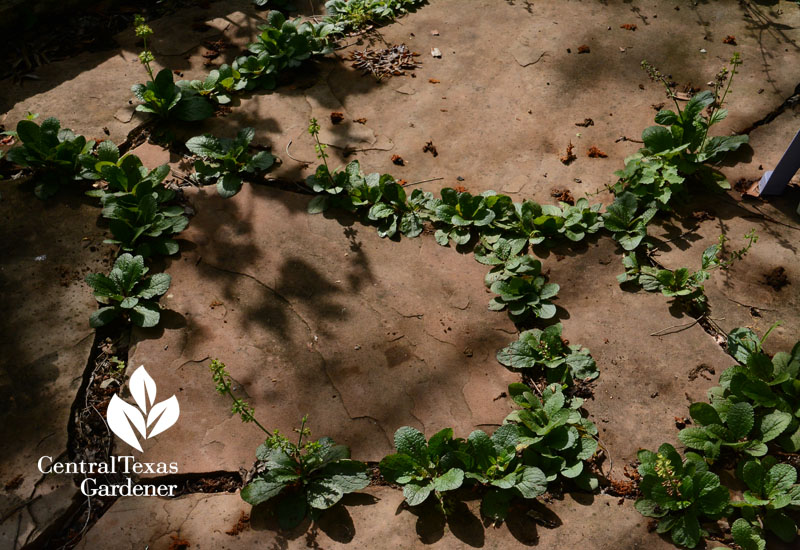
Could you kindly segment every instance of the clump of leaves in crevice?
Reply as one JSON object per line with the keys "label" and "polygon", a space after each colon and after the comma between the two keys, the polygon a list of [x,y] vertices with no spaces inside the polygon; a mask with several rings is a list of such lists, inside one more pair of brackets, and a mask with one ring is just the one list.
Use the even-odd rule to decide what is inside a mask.
{"label": "clump of leaves in crevice", "polygon": [[741,59],[737,52],[731,60],[731,68],[723,67],[716,76],[711,90],[706,90],[692,97],[682,109],[667,77],[646,61],[642,61],[642,66],[652,80],[663,84],[669,96],[674,102],[677,111],[663,109],[656,114],[655,121],[658,125],[646,128],[642,134],[643,148],[636,154],[625,159],[625,168],[615,174],[620,178],[611,190],[618,195],[628,191],[644,203],[662,210],[671,210],[670,203],[675,197],[685,197],[687,193],[687,178],[708,186],[729,189],[730,185],[721,173],[710,168],[707,164],[720,160],[725,152],[734,151],[748,142],[748,135],[709,137],[709,130],[727,117],[728,111],[723,107]]}
{"label": "clump of leaves in crevice", "polygon": [[638,468],[641,479],[639,486],[642,496],[635,503],[636,508],[642,515],[659,519],[656,531],[660,534],[668,533],[675,544],[689,548],[695,548],[702,537],[708,536],[708,532],[702,525],[724,516],[729,507],[729,496],[728,489],[720,484],[719,476],[709,471],[706,463],[697,453],[687,453],[684,461],[672,445],[664,443],[657,452],[642,450],[637,454],[640,464]]}
{"label": "clump of leaves in crevice", "polygon": [[276,507],[279,524],[284,529],[292,529],[308,516],[315,520],[322,511],[336,504],[346,494],[365,488],[370,483],[365,464],[350,459],[349,447],[336,444],[332,439],[325,437],[315,441],[310,440],[311,432],[306,426],[308,418],[304,416],[300,427],[297,431],[299,440],[295,443],[276,430],[271,432],[255,420],[253,407],[233,394],[231,378],[224,364],[214,359],[210,366],[217,391],[221,394],[230,396],[233,401],[232,412],[239,415],[244,422],[254,422],[266,435],[266,440],[256,451],[255,473],[241,490],[242,499],[255,506],[276,498],[280,500]]}
{"label": "clump of leaves in crevice", "polygon": [[556,307],[551,301],[557,294],[560,288],[556,283],[547,283],[547,278],[541,271],[541,263],[530,256],[520,256],[509,261],[504,266],[493,269],[487,277],[497,277],[491,284],[490,291],[499,295],[492,299],[489,305],[489,310],[496,311],[508,309],[509,317],[516,322],[520,322],[532,317],[542,319],[550,319],[556,315]]}
{"label": "clump of leaves in crevice", "polygon": [[212,116],[214,112],[214,106],[188,82],[184,81],[175,84],[171,70],[167,68],[163,69],[154,75],[151,64],[154,60],[153,52],[148,49],[148,38],[153,35],[153,30],[146,24],[142,16],[137,15],[134,23],[136,36],[142,39],[144,44],[143,51],[139,54],[139,58],[150,80],[144,84],[136,84],[131,87],[132,92],[137,100],[141,102],[136,108],[137,111],[151,114],[161,120],[199,121]]}
{"label": "clump of leaves in crevice", "polygon": [[317,24],[307,21],[303,22],[299,19],[289,20],[279,11],[271,11],[268,15],[266,24],[259,26],[260,33],[256,41],[248,46],[248,50],[253,55],[237,57],[232,66],[232,70],[238,73],[244,82],[243,86],[239,85],[240,89],[252,90],[257,89],[274,89],[277,84],[277,77],[285,70],[297,67],[314,56],[324,55],[333,51],[327,37],[334,30],[331,25]]}
{"label": "clump of leaves in crevice", "polygon": [[698,315],[708,314],[708,300],[704,292],[703,282],[710,278],[712,269],[728,269],[737,261],[743,258],[758,239],[754,229],[743,236],[747,242],[743,248],[731,252],[728,260],[721,257],[723,246],[727,239],[721,234],[718,243],[705,249],[701,258],[701,268],[697,271],[692,272],[687,268],[672,270],[645,264],[651,258],[643,256],[634,250],[623,256],[624,273],[616,277],[620,285],[629,282],[636,283],[647,292],[659,292],[682,303],[689,312]]}
{"label": "clump of leaves in crevice", "polygon": [[86,157],[83,161],[87,177],[104,180],[106,184],[86,194],[99,198],[103,207],[103,217],[109,219],[109,226],[114,238],[104,241],[110,244],[117,244],[124,250],[148,257],[154,254],[171,255],[179,251],[178,243],[171,237],[181,232],[189,223],[181,206],[168,204],[175,198],[175,192],[162,184],[169,172],[169,165],[163,165],[148,171],[137,156],[130,154],[120,157],[118,147],[112,141],[104,141],[99,145],[96,157]]}
{"label": "clump of leaves in crevice", "polygon": [[599,486],[599,482],[586,466],[586,462],[594,456],[598,446],[596,426],[581,414],[580,409],[585,401],[581,397],[568,398],[564,395],[561,384],[550,384],[541,391],[541,396],[536,396],[528,385],[518,383],[509,385],[509,394],[520,409],[508,415],[504,421],[518,425],[520,429],[517,450],[523,450],[523,463],[541,468],[550,483],[558,478],[571,481],[584,490],[593,491]]}
{"label": "clump of leaves in crevice", "polygon": [[569,345],[562,337],[562,325],[558,323],[541,330],[535,329],[522,332],[517,340],[497,353],[497,360],[505,366],[524,371],[533,369],[550,383],[558,383],[572,386],[575,380],[590,381],[600,376],[597,366],[588,349],[578,345]]}
{"label": "clump of leaves in crevice", "polygon": [[215,184],[218,194],[224,198],[229,198],[237,194],[241,189],[243,176],[269,170],[275,162],[275,157],[265,150],[251,155],[249,151],[250,144],[255,136],[255,130],[251,128],[244,128],[238,132],[236,138],[218,138],[208,134],[191,138],[186,143],[186,147],[200,158],[194,162],[195,176],[200,183],[207,184]]}
{"label": "clump of leaves in crevice", "polygon": [[98,302],[105,305],[91,315],[89,323],[92,328],[102,327],[120,317],[140,327],[155,327],[160,321],[160,308],[157,299],[168,291],[172,278],[164,272],[145,277],[148,271],[142,256],[133,256],[127,253],[119,256],[108,276],[98,273],[87,275],[85,279],[94,291],[94,295]]}
{"label": "clump of leaves in crevice", "polygon": [[332,32],[341,33],[360,30],[371,24],[378,24],[387,22],[414,9],[422,4],[425,0],[329,0],[325,3],[326,15],[323,22],[332,26]]}
{"label": "clump of leaves in crevice", "polygon": [[90,153],[95,145],[95,141],[87,141],[84,136],[77,135],[69,129],[62,129],[58,119],[52,117],[45,119],[39,126],[30,118],[19,121],[14,132],[6,132],[19,139],[21,145],[10,149],[5,156],[6,160],[21,167],[32,170],[35,174],[35,195],[41,199],[47,199],[56,194],[63,186],[84,179],[84,174],[81,168],[81,159]]}

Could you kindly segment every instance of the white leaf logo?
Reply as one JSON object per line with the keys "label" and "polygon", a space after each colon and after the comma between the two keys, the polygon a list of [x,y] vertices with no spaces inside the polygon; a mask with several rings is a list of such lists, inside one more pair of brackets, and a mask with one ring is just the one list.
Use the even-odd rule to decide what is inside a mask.
{"label": "white leaf logo", "polygon": [[107,421],[110,429],[121,439],[129,445],[141,452],[142,448],[139,442],[136,432],[144,439],[152,438],[174,425],[179,418],[180,408],[175,395],[159,403],[155,403],[157,388],[155,382],[142,365],[131,376],[129,382],[130,391],[137,406],[133,406],[120,398],[115,394],[110,401],[107,411]]}

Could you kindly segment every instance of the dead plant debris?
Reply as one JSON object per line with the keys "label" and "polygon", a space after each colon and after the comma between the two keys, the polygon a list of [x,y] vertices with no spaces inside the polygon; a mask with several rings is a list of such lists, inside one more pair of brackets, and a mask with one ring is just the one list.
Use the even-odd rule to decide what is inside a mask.
{"label": "dead plant debris", "polygon": [[362,70],[364,74],[372,74],[379,79],[386,77],[406,75],[405,71],[417,68],[422,65],[414,59],[420,55],[412,51],[404,44],[378,50],[367,48],[361,51],[354,51],[350,53],[350,59],[354,62],[352,67]]}
{"label": "dead plant debris", "polygon": [[4,485],[4,491],[9,492],[14,491],[20,487],[24,481],[24,476],[20,474],[15,477],[9,481]]}
{"label": "dead plant debris", "polygon": [[780,291],[785,286],[789,284],[789,283],[785,268],[782,266],[778,266],[773,269],[764,275],[766,284],[771,287],[776,291]]}
{"label": "dead plant debris", "polygon": [[367,123],[367,119],[362,117],[362,118],[355,119],[352,121],[363,125]]}
{"label": "dead plant debris", "polygon": [[696,380],[701,374],[706,380],[712,380],[712,377],[707,375],[714,375],[716,370],[712,367],[704,363],[701,363],[691,369],[688,375],[688,379],[692,381]]}
{"label": "dead plant debris", "polygon": [[575,205],[575,200],[569,189],[565,188],[554,188],[551,192],[551,196],[557,199],[558,201],[566,203],[570,205]]}
{"label": "dead plant debris", "polygon": [[716,218],[715,212],[711,210],[700,210],[692,213],[691,216],[694,220],[700,222],[708,220],[715,220]]}
{"label": "dead plant debris", "polygon": [[400,155],[394,154],[391,158],[392,163],[399,166],[405,166],[405,162],[403,158]]}
{"label": "dead plant debris", "polygon": [[587,45],[580,45],[578,49],[578,54],[586,54],[590,53],[590,47]]}
{"label": "dead plant debris", "polygon": [[344,114],[341,112],[331,112],[330,115],[331,122],[335,125],[341,123],[344,119]]}
{"label": "dead plant debris", "polygon": [[588,150],[587,152],[587,156],[591,158],[607,158],[608,156],[607,154],[595,146],[591,146]]}
{"label": "dead plant debris", "polygon": [[736,39],[734,35],[729,35],[724,38],[722,42],[725,44],[733,45],[737,45]]}
{"label": "dead plant debris", "polygon": [[241,512],[241,514],[235,525],[230,529],[225,532],[228,536],[235,536],[239,534],[245,530],[249,527],[250,516],[245,512]]}
{"label": "dead plant debris", "polygon": [[585,118],[583,122],[575,123],[575,126],[586,127],[592,126],[595,124],[594,123],[593,119],[589,118]]}
{"label": "dead plant debris", "polygon": [[441,81],[438,79],[434,78],[430,78],[429,81],[429,83],[435,84],[439,84]]}
{"label": "dead plant debris", "polygon": [[438,151],[436,147],[433,143],[432,141],[428,141],[424,146],[423,148],[423,152],[429,152],[435,157],[439,156],[438,155]]}
{"label": "dead plant debris", "polygon": [[638,25],[634,24],[627,23],[619,26],[621,27],[619,28],[631,31],[635,31],[637,30],[637,26]]}
{"label": "dead plant debris", "polygon": [[168,550],[186,550],[192,545],[185,539],[183,539],[176,535],[170,535],[171,541],[170,546],[169,544]]}
{"label": "dead plant debris", "polygon": [[574,160],[578,158],[574,153],[574,146],[570,141],[566,149],[565,155],[560,157],[560,160],[563,164],[568,165]]}
{"label": "dead plant debris", "polygon": [[674,419],[676,427],[676,428],[681,429],[685,428],[687,424],[688,425],[691,424],[691,420],[685,417],[681,417],[675,416]]}
{"label": "dead plant debris", "polygon": [[462,193],[467,192],[467,188],[461,185],[458,185],[453,188],[457,193]]}

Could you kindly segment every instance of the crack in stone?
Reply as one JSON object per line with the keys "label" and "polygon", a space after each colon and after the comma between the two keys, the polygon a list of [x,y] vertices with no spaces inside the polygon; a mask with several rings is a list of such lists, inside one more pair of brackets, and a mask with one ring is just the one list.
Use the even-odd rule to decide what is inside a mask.
{"label": "crack in stone", "polygon": [[749,134],[759,127],[770,123],[783,113],[787,109],[800,103],[800,83],[798,83],[792,95],[787,98],[783,103],[749,126],[736,133],[739,134]]}

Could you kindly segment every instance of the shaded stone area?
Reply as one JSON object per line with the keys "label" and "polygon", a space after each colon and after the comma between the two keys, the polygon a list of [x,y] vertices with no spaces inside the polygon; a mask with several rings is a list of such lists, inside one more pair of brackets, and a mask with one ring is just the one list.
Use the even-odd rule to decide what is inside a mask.
{"label": "shaded stone area", "polygon": [[[167,550],[176,540],[200,549],[250,548],[257,547],[295,549],[305,548],[398,549],[454,549],[475,548],[498,549],[531,547],[550,548],[585,548],[668,549],[674,546],[647,531],[647,521],[634,510],[630,501],[620,504],[615,498],[600,496],[577,500],[570,495],[547,504],[524,505],[514,511],[507,523],[497,528],[482,524],[478,510],[480,501],[472,497],[458,503],[452,516],[448,519],[427,505],[411,512],[402,505],[402,492],[386,487],[371,487],[357,495],[347,495],[342,502],[324,513],[317,524],[310,530],[308,521],[290,532],[277,532],[272,510],[266,505],[251,510],[237,495],[192,495],[169,501],[144,498],[121,498],[77,547],[85,550],[101,547],[107,536],[120,541],[119,549],[148,547],[152,550]],[[249,515],[249,523],[239,521]]]}
{"label": "shaded stone area", "polygon": [[[742,130],[772,112],[796,92],[800,11],[732,0],[674,6],[656,2],[521,2],[437,0],[396,24],[348,41],[346,47],[289,75],[275,92],[246,94],[234,100],[231,114],[175,129],[178,139],[171,153],[150,144],[137,150],[149,168],[168,161],[181,174],[180,142],[203,132],[232,136],[242,126],[254,126],[257,144],[270,145],[283,162],[270,175],[292,181],[304,179],[317,164],[307,128],[309,116],[319,119],[333,166],[358,158],[366,171],[388,172],[411,183],[439,177],[418,187],[435,192],[458,184],[475,193],[490,189],[551,204],[554,187],[607,204],[613,198],[602,189],[639,145],[631,142],[651,122],[659,104],[670,107],[661,85],[649,82],[638,66],[645,57],[684,88],[703,88],[735,50],[744,57],[720,134]],[[208,365],[212,357],[223,360],[262,424],[288,434],[307,413],[315,436],[328,435],[352,448],[354,459],[377,460],[392,450],[392,433],[407,424],[431,434],[449,425],[462,437],[478,427],[491,432],[513,407],[503,391],[520,376],[501,367],[493,356],[518,335],[506,315],[485,310],[492,296],[482,285],[486,270],[466,251],[439,248],[430,235],[392,243],[344,214],[308,216],[306,195],[248,183],[237,197],[223,201],[211,187],[185,191],[194,217],[181,238],[181,255],[156,262],[152,271],[167,271],[173,278],[159,329],[135,330],[128,370],[144,364],[158,384],[158,401],[176,395],[182,408],[179,422],[167,432],[144,443],[144,460],[178,463],[181,474],[250,469],[263,434],[230,413],[230,401],[214,392]],[[0,258],[4,339],[0,342],[3,440],[14,442],[0,450],[3,483],[0,546],[14,548],[40,537],[78,503],[70,478],[42,478],[35,465],[41,455],[58,456],[66,450],[68,416],[94,337],[86,321],[96,305],[82,278],[87,272],[108,270],[112,248],[100,244],[106,233],[93,200],[66,195],[46,204],[4,182]],[[188,495],[177,500],[120,499],[86,535],[81,548],[169,548],[187,542],[193,548],[307,547],[396,548],[524,547],[669,548],[630,506],[605,496],[571,495],[535,510],[521,509],[499,530],[481,525],[476,501],[469,500],[450,523],[426,507],[415,514],[402,508],[399,491],[376,486],[325,514],[317,527],[278,534],[268,509],[251,510],[237,495]],[[622,271],[620,249],[605,235],[569,249],[537,250],[552,281],[562,285],[557,303],[565,337],[590,349],[602,373],[586,406],[608,454],[601,469],[618,477],[640,449],[678,440],[674,417],[683,417],[731,362],[714,339],[663,296],[620,289],[614,277]],[[761,239],[746,259],[706,283],[713,319],[724,330],[747,325],[762,333],[776,320],[785,321],[766,344],[770,352],[789,348],[798,338],[797,188],[780,198],[742,203],[736,194],[702,196],[650,231],[659,240],[659,261],[668,267],[699,267],[701,251],[723,232],[737,249],[745,232],[756,227]],[[4,82],[0,122],[10,129],[31,110],[93,138],[121,141],[146,119],[134,113],[130,85],[145,80],[134,35],[120,33],[118,51],[87,54],[41,68],[21,85]],[[210,3],[154,22],[156,62],[191,80],[207,74],[204,41],[222,39],[230,44],[213,63],[229,62],[255,37],[261,14],[246,0]],[[790,104],[778,118],[751,131],[751,144],[718,167],[733,181],[757,178],[775,163],[797,127],[798,110]],[[411,75],[378,81],[349,67],[349,51],[384,46],[382,39],[419,51],[422,66]],[[558,159],[571,141],[579,158],[567,166]],[[562,527],[551,529],[536,521],[553,513]],[[609,154],[607,158],[587,158],[591,145]],[[437,146],[438,157],[422,151],[428,140]],[[343,112],[343,123],[332,124],[330,113]],[[735,34],[737,47],[722,43]],[[118,455],[132,450],[119,442]]]}
{"label": "shaded stone area", "polygon": [[0,481],[4,489],[0,492],[0,511],[4,520],[0,526],[0,548],[17,548],[41,535],[52,522],[73,506],[76,489],[68,477],[44,476],[36,468],[41,456],[58,457],[66,453],[69,413],[84,372],[95,335],[87,323],[97,304],[82,280],[87,273],[106,270],[108,265],[103,253],[103,230],[96,226],[97,210],[87,199],[65,195],[57,202],[46,203],[35,198],[31,191],[4,186],[0,210],[2,218],[0,245],[0,308],[4,313],[0,322],[0,430],[0,438],[4,443],[0,449]]}
{"label": "shaded stone area", "polygon": [[373,229],[349,220],[310,216],[305,211],[309,196],[247,185],[238,196],[226,201],[204,189],[190,199],[197,214],[184,235],[181,257],[165,265],[175,282],[163,303],[169,309],[162,329],[135,331],[130,366],[145,364],[166,397],[175,392],[182,404],[181,422],[145,451],[149,459],[178,460],[181,471],[234,470],[252,465],[254,451],[264,434],[229,414],[229,400],[215,394],[207,366],[212,357],[224,361],[263,424],[289,434],[307,412],[315,435],[326,435],[351,446],[355,457],[376,461],[392,450],[391,438],[398,427],[408,424],[431,433],[449,425],[465,435],[477,427],[497,425],[511,409],[507,400],[498,398],[517,377],[498,366],[493,355],[511,339],[516,329],[506,316],[485,311],[490,297],[482,283],[484,268],[467,255],[440,247],[430,237],[394,243],[379,238]]}

